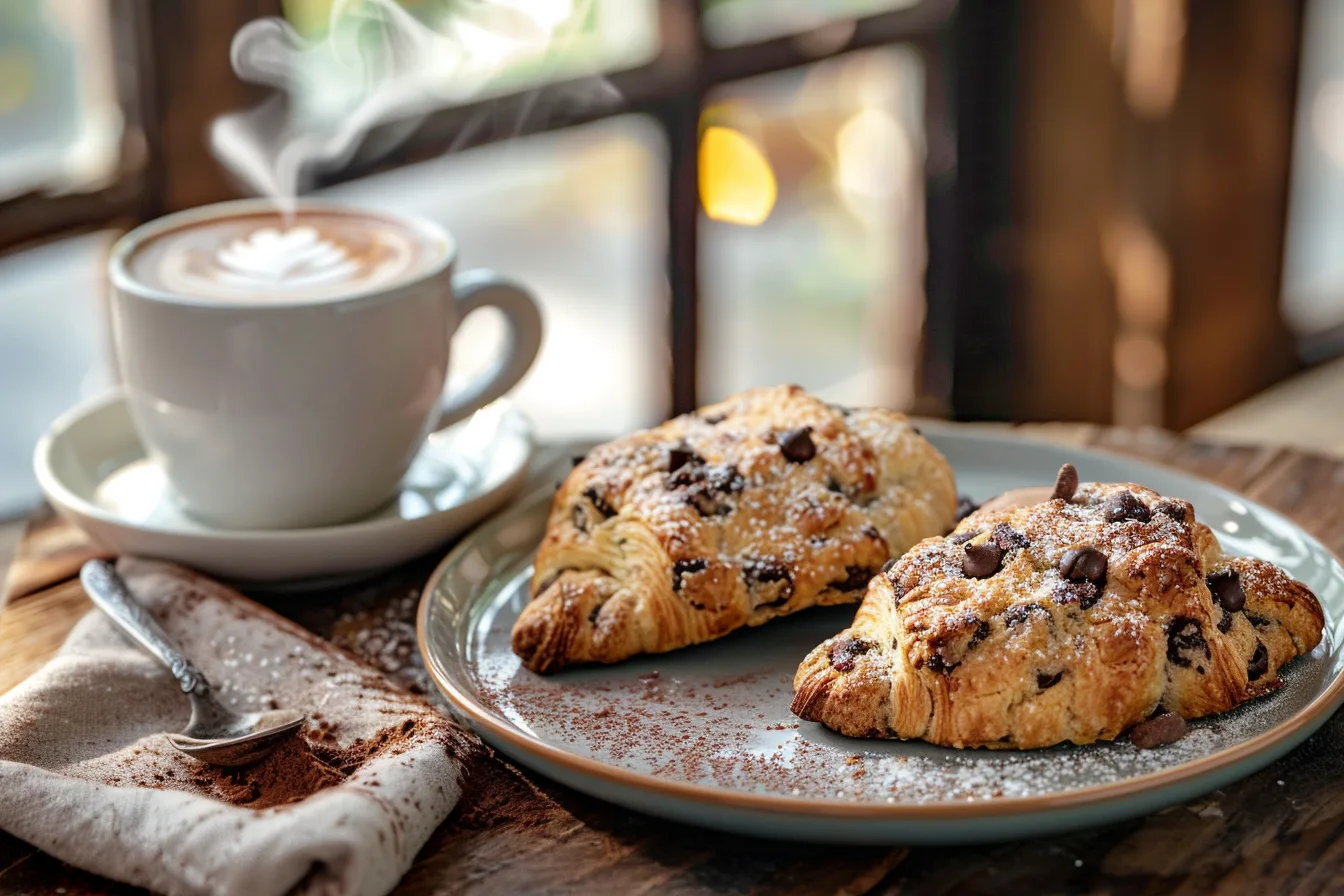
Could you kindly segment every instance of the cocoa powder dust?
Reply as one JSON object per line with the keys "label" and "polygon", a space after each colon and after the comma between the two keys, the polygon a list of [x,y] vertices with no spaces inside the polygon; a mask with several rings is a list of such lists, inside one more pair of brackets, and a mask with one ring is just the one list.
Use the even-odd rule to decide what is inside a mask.
{"label": "cocoa powder dust", "polygon": [[[313,728],[287,741],[260,762],[240,768],[222,768],[200,764],[185,781],[190,789],[237,806],[261,810],[296,802],[342,782],[372,759],[381,756],[394,756],[405,751],[431,733],[433,726],[427,719],[409,719],[397,725],[381,729],[370,739],[357,739],[344,748],[337,744],[337,727],[315,714]],[[161,779],[152,786],[171,786]]]}

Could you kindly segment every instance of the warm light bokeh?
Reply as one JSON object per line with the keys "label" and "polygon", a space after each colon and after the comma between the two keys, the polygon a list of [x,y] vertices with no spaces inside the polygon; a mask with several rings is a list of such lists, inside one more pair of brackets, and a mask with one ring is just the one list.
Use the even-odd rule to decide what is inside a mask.
{"label": "warm light bokeh", "polygon": [[699,150],[699,190],[701,202],[708,217],[713,220],[749,226],[761,224],[769,217],[777,198],[777,188],[774,172],[764,154],[748,137],[737,131],[725,127],[711,126],[702,134]]}

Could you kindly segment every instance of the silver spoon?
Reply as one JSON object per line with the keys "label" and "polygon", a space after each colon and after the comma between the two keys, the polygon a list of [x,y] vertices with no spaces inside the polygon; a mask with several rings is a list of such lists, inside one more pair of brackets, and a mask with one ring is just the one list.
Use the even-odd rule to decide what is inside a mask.
{"label": "silver spoon", "polygon": [[92,600],[118,628],[169,669],[191,701],[192,711],[190,722],[182,733],[169,735],[170,742],[180,751],[200,761],[221,766],[241,766],[260,760],[301,727],[306,720],[305,714],[292,710],[274,710],[257,713],[236,713],[219,704],[212,695],[210,683],[188,658],[181,653],[154,619],[132,596],[126,584],[110,562],[91,559],[83,565],[80,575],[81,582]]}

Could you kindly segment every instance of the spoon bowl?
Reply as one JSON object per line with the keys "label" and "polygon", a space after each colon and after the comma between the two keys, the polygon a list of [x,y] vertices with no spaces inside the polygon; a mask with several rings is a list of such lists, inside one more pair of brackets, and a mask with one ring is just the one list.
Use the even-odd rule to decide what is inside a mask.
{"label": "spoon bowl", "polygon": [[125,582],[108,561],[91,559],[81,568],[80,579],[91,600],[127,635],[165,666],[175,677],[193,705],[191,719],[184,732],[169,735],[169,740],[175,748],[197,760],[218,766],[240,766],[259,761],[299,730],[307,721],[304,713],[289,709],[242,713],[226,708],[214,698],[210,683],[195,665],[180,651],[145,608],[135,600]]}
{"label": "spoon bowl", "polygon": [[305,714],[294,710],[279,709],[258,713],[245,713],[235,716],[236,727],[197,732],[193,723],[181,734],[169,734],[169,741],[180,751],[201,761],[223,766],[237,766],[250,764],[263,758],[302,727],[306,720]]}

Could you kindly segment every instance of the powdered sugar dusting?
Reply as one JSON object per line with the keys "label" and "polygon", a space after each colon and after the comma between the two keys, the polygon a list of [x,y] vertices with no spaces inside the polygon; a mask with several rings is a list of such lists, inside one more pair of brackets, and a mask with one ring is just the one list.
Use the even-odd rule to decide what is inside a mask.
{"label": "powdered sugar dusting", "polygon": [[479,694],[491,710],[517,727],[566,751],[658,778],[750,793],[858,803],[922,803],[1036,796],[1113,783],[1201,759],[1268,730],[1304,706],[1320,690],[1331,665],[1329,644],[1289,666],[1280,691],[1219,717],[1192,723],[1190,735],[1175,744],[1144,751],[1124,741],[1032,751],[949,750],[921,743],[849,739],[789,714],[797,658],[849,620],[846,608],[819,609],[711,644],[609,667],[579,670],[543,677],[524,669],[509,648],[508,633],[517,608],[502,602],[478,630],[472,665]]}

